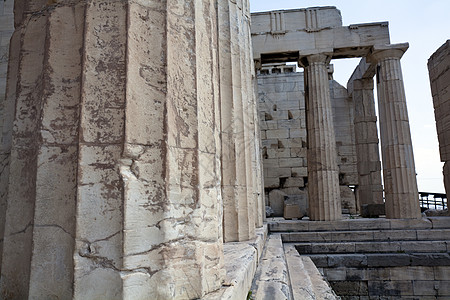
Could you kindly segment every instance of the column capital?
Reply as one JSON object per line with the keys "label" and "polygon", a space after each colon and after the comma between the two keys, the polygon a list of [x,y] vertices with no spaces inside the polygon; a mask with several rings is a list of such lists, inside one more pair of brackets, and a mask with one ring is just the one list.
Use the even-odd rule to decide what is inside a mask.
{"label": "column capital", "polygon": [[394,44],[378,45],[374,45],[371,50],[371,51],[367,57],[367,61],[371,63],[376,64],[383,60],[390,58],[395,58],[400,59],[407,50],[409,47],[409,43],[402,43],[400,44]]}
{"label": "column capital", "polygon": [[324,52],[320,52],[322,53],[314,53],[306,55],[300,55],[299,61],[299,65],[303,67],[307,67],[311,64],[316,63],[323,63],[327,65],[330,63],[332,57],[332,53]]}

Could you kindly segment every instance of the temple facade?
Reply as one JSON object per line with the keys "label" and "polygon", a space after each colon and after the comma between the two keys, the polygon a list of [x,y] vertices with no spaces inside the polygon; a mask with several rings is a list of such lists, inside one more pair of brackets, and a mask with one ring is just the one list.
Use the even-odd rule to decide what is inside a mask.
{"label": "temple facade", "polygon": [[[407,110],[400,61],[409,44],[390,44],[387,22],[343,26],[340,11],[333,7],[311,8],[250,14],[249,0],[173,0],[159,1],[121,0],[35,0],[3,1],[0,5],[2,53],[0,80],[0,128],[2,134],[0,152],[0,299],[248,299],[306,299],[299,295],[305,291],[331,299],[335,296],[309,258],[302,258],[294,246],[282,245],[291,237],[269,234],[279,228],[267,216],[284,216],[292,208],[298,209],[290,218],[309,217],[308,221],[292,221],[287,231],[318,226],[349,229],[353,226],[342,220],[342,212],[354,214],[384,208],[376,216],[385,214],[389,228],[421,223],[421,218]],[[345,88],[332,80],[332,59],[358,57],[362,59]],[[288,264],[312,280],[298,284]],[[375,112],[374,87],[378,92],[379,116]],[[373,223],[359,223],[371,230]],[[301,73],[291,62],[304,69]],[[376,123],[380,124],[379,138]]]}

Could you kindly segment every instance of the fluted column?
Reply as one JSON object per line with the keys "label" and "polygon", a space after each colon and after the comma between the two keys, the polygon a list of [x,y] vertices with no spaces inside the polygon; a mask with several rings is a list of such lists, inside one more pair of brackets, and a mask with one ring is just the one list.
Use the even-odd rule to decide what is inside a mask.
{"label": "fluted column", "polygon": [[302,61],[305,68],[305,80],[307,103],[307,114],[308,148],[307,154],[308,164],[308,195],[310,214],[311,220],[336,220],[341,218],[341,208],[339,182],[339,175],[336,150],[335,135],[333,124],[327,65],[329,61],[329,56],[322,54],[317,54],[305,57]]}
{"label": "fluted column", "polygon": [[383,163],[383,173],[385,192],[386,218],[421,218],[413,153],[405,94],[401,68],[400,59],[409,45],[405,44],[388,46],[374,47],[372,54],[369,58],[372,63],[377,63],[377,80],[378,102],[380,122],[381,148]]}
{"label": "fluted column", "polygon": [[25,0],[16,2],[16,28],[11,50],[14,54],[8,84],[8,107],[14,107],[5,127],[9,129],[5,136],[11,141],[10,170],[7,180],[7,202],[0,285],[2,299],[195,299],[220,288],[225,277],[223,257],[220,151],[220,101],[218,60],[217,3],[209,0],[125,1],[121,0],[81,1],[47,1]]}
{"label": "fluted column", "polygon": [[373,78],[361,78],[353,81],[353,92],[352,97],[354,105],[354,117],[355,139],[357,156],[358,176],[357,198],[359,207],[365,204],[383,204],[383,190],[381,178],[381,164],[378,143],[378,132],[376,124],[377,120],[374,98],[374,85]]}
{"label": "fluted column", "polygon": [[255,225],[262,225],[261,218],[257,208],[260,198],[257,184],[259,180],[256,169],[261,167],[257,164],[256,155],[260,153],[256,143],[255,129],[256,99],[252,80],[252,61],[250,47],[250,24],[249,5],[248,1],[237,1],[228,0],[219,2],[219,51],[221,106],[222,154],[222,190],[224,202],[224,242],[249,240],[255,237]]}
{"label": "fluted column", "polygon": [[217,18],[216,4],[209,0],[169,0],[165,1],[131,1],[128,8],[127,51],[128,55],[126,96],[125,143],[121,171],[124,182],[124,214],[123,269],[122,274],[124,299],[189,299],[202,298],[205,294],[221,287],[224,277],[222,241],[222,213],[220,163],[220,125]]}

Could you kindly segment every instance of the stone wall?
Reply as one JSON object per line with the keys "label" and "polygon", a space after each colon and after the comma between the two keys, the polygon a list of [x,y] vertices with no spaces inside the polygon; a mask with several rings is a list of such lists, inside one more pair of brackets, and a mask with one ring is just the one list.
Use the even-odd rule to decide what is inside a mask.
{"label": "stone wall", "polygon": [[[278,65],[265,66],[259,71],[258,78],[259,114],[261,131],[265,190],[268,197],[268,203],[274,211],[274,216],[283,216],[283,199],[291,198],[300,205],[301,214],[306,213],[306,194],[305,190],[308,179],[307,168],[307,138],[304,81],[304,72],[296,72],[294,66],[280,64]],[[353,101],[348,97],[346,89],[334,81],[330,79],[330,91],[332,102],[334,124],[336,132],[336,144],[338,155],[338,162],[340,178],[342,207],[348,212],[356,213],[355,197],[353,192],[348,186],[358,184],[353,123]]]}
{"label": "stone wall", "polygon": [[[448,299],[450,296],[450,283],[449,279],[450,271],[450,267],[446,266],[409,266],[387,267],[381,267],[375,263],[373,266],[365,267],[354,267],[320,268],[335,292],[344,300],[383,299],[389,300],[394,299]],[[395,265],[394,260],[390,258],[390,263]],[[356,261],[360,257],[352,259],[352,262]]]}
{"label": "stone wall", "polygon": [[444,183],[447,196],[450,192],[450,40],[448,40],[429,58],[428,63],[429,74],[431,85],[431,91],[432,93],[436,124],[438,136],[441,161],[444,162],[443,175],[444,173]]}

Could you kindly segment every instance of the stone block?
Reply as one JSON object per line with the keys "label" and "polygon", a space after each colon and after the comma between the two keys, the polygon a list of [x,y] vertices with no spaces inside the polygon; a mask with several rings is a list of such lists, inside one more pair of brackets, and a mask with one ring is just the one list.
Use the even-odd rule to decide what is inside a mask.
{"label": "stone block", "polygon": [[307,215],[308,213],[308,206],[307,195],[305,192],[301,191],[297,194],[289,194],[284,197],[285,203],[286,204],[290,204],[297,205],[299,210],[299,214],[302,216],[300,218]]}
{"label": "stone block", "polygon": [[344,254],[338,255],[340,254],[333,255],[335,254],[329,254],[328,257],[328,267],[338,267],[342,266],[349,267],[366,267],[368,264],[367,256],[362,254]]}
{"label": "stone block", "polygon": [[336,242],[343,241],[374,241],[373,232],[369,231],[343,231],[341,232],[334,232],[332,236],[332,241]]}
{"label": "stone block", "polygon": [[400,251],[400,244],[397,242],[374,242],[370,243],[364,242],[357,243],[359,242],[355,243],[355,251],[359,253],[367,253],[388,252],[396,252]]}
{"label": "stone block", "polygon": [[343,210],[347,210],[350,214],[356,214],[356,200],[354,192],[347,186],[342,186],[341,184],[340,189],[340,193],[342,208]]}
{"label": "stone block", "polygon": [[291,175],[291,168],[268,168],[267,171],[267,177],[290,177]]}
{"label": "stone block", "polygon": [[266,135],[268,139],[288,138],[289,138],[289,129],[284,128],[286,129],[282,129],[268,130],[266,131]]}
{"label": "stone block", "polygon": [[290,156],[293,157],[297,157],[306,158],[307,156],[307,148],[298,147],[294,147],[290,149]]}
{"label": "stone block", "polygon": [[324,275],[327,279],[329,281],[345,281],[346,277],[346,268],[344,267],[340,267],[336,268],[328,268],[324,269]]}
{"label": "stone block", "polygon": [[391,229],[420,229],[430,229],[432,228],[432,224],[430,220],[426,219],[390,219],[389,221],[391,225]]}
{"label": "stone block", "polygon": [[382,204],[365,204],[361,205],[361,216],[365,218],[371,218],[378,217],[381,215],[385,215],[385,207],[384,203]]}
{"label": "stone block", "polygon": [[373,233],[375,242],[376,241],[380,241],[399,240],[416,240],[418,239],[416,230],[388,230],[390,231],[385,230],[381,230],[379,231],[374,231]]}
{"label": "stone block", "polygon": [[280,158],[279,161],[279,166],[280,168],[299,167],[303,167],[304,163],[304,162],[303,158]]}
{"label": "stone block", "polygon": [[417,266],[407,266],[403,267],[394,267],[389,269],[391,278],[397,280],[421,280],[434,281],[434,271],[433,267]]}
{"label": "stone block", "polygon": [[370,281],[375,280],[389,280],[391,279],[390,274],[390,272],[388,268],[366,268],[367,275],[367,279]]}
{"label": "stone block", "polygon": [[435,280],[450,280],[450,266],[435,266],[434,268]]}
{"label": "stone block", "polygon": [[446,242],[442,241],[409,241],[405,242],[400,242],[400,251],[408,253],[415,252],[445,252],[447,251],[447,247]]}
{"label": "stone block", "polygon": [[304,182],[303,177],[288,177],[283,186],[286,187],[304,187]]}
{"label": "stone block", "polygon": [[433,281],[414,280],[413,283],[413,294],[416,296],[435,296],[439,287],[439,284],[437,284]]}
{"label": "stone block", "polygon": [[330,283],[333,289],[338,295],[343,296],[353,296],[368,295],[368,284],[367,282],[359,281],[334,281],[330,282]]}
{"label": "stone block", "polygon": [[[438,295],[446,297],[445,299],[446,299],[450,298],[450,281],[446,280],[448,281],[439,281],[438,284]],[[442,299],[444,299],[443,297]]]}
{"label": "stone block", "polygon": [[405,266],[409,266],[410,264],[410,256],[406,254],[388,253],[386,254],[380,253],[376,254],[367,254],[367,265],[370,267],[386,267]]}
{"label": "stone block", "polygon": [[264,187],[267,188],[278,188],[280,185],[279,178],[266,178],[268,177],[264,178]]}
{"label": "stone block", "polygon": [[370,296],[394,296],[398,297],[403,296],[413,295],[413,288],[412,281],[368,281],[368,291]]}
{"label": "stone block", "polygon": [[433,229],[434,230],[417,230],[417,238],[420,240],[450,240],[450,229],[441,229],[437,230]]}
{"label": "stone block", "polygon": [[284,214],[284,202],[286,194],[285,193],[281,191],[276,189],[269,192],[269,205],[272,209],[274,213],[273,214],[274,217],[282,217]]}
{"label": "stone block", "polygon": [[305,138],[307,137],[307,133],[306,129],[291,128],[290,130],[289,128],[289,137],[292,138]]}
{"label": "stone block", "polygon": [[412,266],[450,266],[450,254],[448,253],[414,253],[416,254],[411,254],[409,258],[410,264]]}
{"label": "stone block", "polygon": [[300,213],[300,210],[299,205],[295,204],[286,204],[285,202],[284,207],[284,211],[283,216],[285,219],[289,219],[300,218],[304,216]]}
{"label": "stone block", "polygon": [[291,169],[291,173],[293,177],[307,177],[308,175],[307,171],[307,167],[296,167]]}
{"label": "stone block", "polygon": [[310,258],[317,267],[327,268],[328,266],[328,259],[327,255],[309,255]]}
{"label": "stone block", "polygon": [[367,269],[363,268],[348,268],[347,266],[346,271],[346,281],[366,281],[368,280]]}
{"label": "stone block", "polygon": [[342,253],[354,253],[355,251],[355,243],[315,243],[313,244],[312,245],[312,253],[327,253],[331,254]]}

